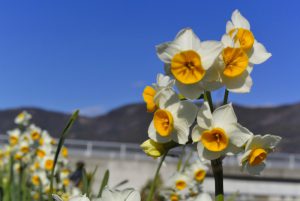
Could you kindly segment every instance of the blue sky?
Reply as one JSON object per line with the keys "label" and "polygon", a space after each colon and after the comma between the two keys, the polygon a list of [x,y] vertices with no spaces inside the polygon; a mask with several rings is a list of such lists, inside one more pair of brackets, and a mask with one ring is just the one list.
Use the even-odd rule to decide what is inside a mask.
{"label": "blue sky", "polygon": [[[234,0],[226,1],[212,0],[208,1],[188,0],[140,1],[136,0],[126,1],[86,1],[68,0],[60,1],[56,0],[46,1],[20,1],[1,1],[0,6],[0,109],[24,106],[34,106],[54,110],[69,112],[77,108],[83,109],[84,113],[94,113],[103,112],[125,104],[142,101],[141,94],[144,86],[155,81],[156,74],[163,71],[162,64],[156,55],[154,45],[173,39],[178,31],[185,27],[192,27],[202,40],[219,40],[225,31],[225,25],[231,14],[237,7],[250,22],[252,30],[259,41],[263,43],[273,55],[267,62],[256,67],[252,75],[254,83],[251,93],[242,95],[231,95],[231,101],[246,105],[273,105],[300,102],[299,86],[300,64],[299,56],[300,38],[300,14],[299,10],[300,4],[298,0],[290,1],[257,0],[247,1]],[[218,92],[217,97],[222,96]]]}

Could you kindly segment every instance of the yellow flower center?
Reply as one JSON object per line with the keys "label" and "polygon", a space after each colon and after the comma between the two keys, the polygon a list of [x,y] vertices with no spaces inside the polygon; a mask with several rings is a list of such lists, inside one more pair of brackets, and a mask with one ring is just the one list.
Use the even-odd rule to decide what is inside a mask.
{"label": "yellow flower center", "polygon": [[38,140],[40,137],[40,133],[37,131],[32,131],[31,134],[32,139],[34,140]]}
{"label": "yellow flower center", "polygon": [[21,160],[22,159],[22,155],[20,153],[16,153],[14,156],[15,160]]}
{"label": "yellow flower center", "polygon": [[155,89],[149,86],[146,86],[143,92],[143,98],[147,106],[147,111],[150,112],[154,112],[156,109],[156,105],[154,101],[154,97],[156,93]]}
{"label": "yellow flower center", "polygon": [[22,146],[21,148],[21,152],[26,153],[28,153],[30,149],[28,146]]}
{"label": "yellow flower center", "polygon": [[45,169],[49,171],[52,170],[53,164],[54,166],[54,161],[49,159],[47,161],[46,159],[45,165]]}
{"label": "yellow flower center", "polygon": [[173,119],[172,115],[169,111],[161,109],[158,109],[154,114],[154,119],[153,117],[154,124],[155,130],[156,128],[157,133],[163,137],[166,137],[170,135],[173,129]]}
{"label": "yellow flower center", "polygon": [[46,153],[45,151],[41,149],[37,149],[37,151],[36,152],[38,157],[43,158],[45,157]]}
{"label": "yellow flower center", "polygon": [[33,184],[36,186],[37,186],[41,183],[40,182],[39,176],[35,175],[31,177],[33,178],[31,179]]}
{"label": "yellow flower center", "polygon": [[65,147],[62,148],[62,153],[63,157],[66,157],[64,158],[68,157],[68,149]]}
{"label": "yellow flower center", "polygon": [[9,141],[12,146],[16,145],[18,142],[18,137],[14,136],[10,136]]}
{"label": "yellow flower center", "polygon": [[255,39],[253,33],[249,30],[241,28],[237,28],[239,29],[234,29],[229,32],[229,34],[231,37],[236,30],[238,31],[234,37],[234,41],[236,42],[238,41],[240,45],[240,46],[243,50],[248,51],[252,49]]}
{"label": "yellow flower center", "polygon": [[211,130],[204,131],[201,136],[201,141],[206,149],[210,150],[215,152],[222,151],[227,148],[227,147],[229,143],[229,139],[224,130],[220,128],[215,128]]}
{"label": "yellow flower center", "polygon": [[175,54],[171,62],[171,71],[175,78],[179,81],[184,84],[193,84],[199,82],[204,77],[205,73],[206,72],[202,66],[201,59],[200,55],[194,51],[192,50],[186,50],[188,51],[183,51],[179,53]]}
{"label": "yellow flower center", "polygon": [[186,182],[182,180],[178,180],[178,182],[177,180],[175,185],[178,190],[182,190],[186,188],[187,184]]}
{"label": "yellow flower center", "polygon": [[248,160],[250,165],[253,166],[261,164],[266,158],[267,157],[267,153],[264,149],[260,148],[256,149],[254,149],[250,154]]}
{"label": "yellow flower center", "polygon": [[179,201],[179,198],[177,194],[171,194],[170,196],[170,200],[173,201]]}
{"label": "yellow flower center", "polygon": [[70,182],[71,181],[67,178],[63,179],[63,185],[65,186],[69,186]]}
{"label": "yellow flower center", "polygon": [[238,76],[244,72],[247,68],[248,64],[248,59],[249,61],[247,54],[240,48],[234,48],[228,47],[224,49],[222,53],[223,59],[225,66],[223,73],[225,76],[230,77],[234,77]]}
{"label": "yellow flower center", "polygon": [[23,121],[25,117],[25,114],[24,113],[20,113],[17,117],[17,119],[20,119],[18,120]]}
{"label": "yellow flower center", "polygon": [[206,175],[206,171],[202,169],[200,169],[194,172],[194,177],[196,181],[201,182],[203,181]]}

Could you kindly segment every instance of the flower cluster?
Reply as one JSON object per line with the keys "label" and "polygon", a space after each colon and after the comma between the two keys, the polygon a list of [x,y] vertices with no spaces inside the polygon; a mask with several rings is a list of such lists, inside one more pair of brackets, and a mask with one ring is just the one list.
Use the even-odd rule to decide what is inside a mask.
{"label": "flower cluster", "polygon": [[[235,10],[226,25],[226,33],[222,36],[221,41],[201,41],[191,28],[182,29],[172,41],[160,44],[156,48],[158,57],[164,62],[165,75],[158,74],[156,83],[145,88],[143,92],[143,97],[147,107],[147,111],[154,114],[148,130],[148,135],[150,139],[143,143],[141,147],[149,156],[158,157],[166,153],[171,148],[189,143],[197,143],[198,155],[208,160],[222,159],[226,156],[242,153],[243,157],[240,162],[240,166],[251,174],[259,174],[265,166],[265,160],[268,154],[273,151],[281,138],[274,135],[255,135],[246,128],[239,124],[232,105],[227,103],[228,93],[243,93],[250,92],[252,85],[251,74],[255,65],[265,62],[271,55],[262,44],[258,42],[251,30],[249,22],[239,11]],[[211,92],[224,87],[225,89],[224,104],[220,107],[215,109],[211,98]],[[199,109],[195,102],[204,97],[203,105]]]}
{"label": "flower cluster", "polygon": [[208,161],[200,161],[199,159],[191,163],[189,161],[188,164],[180,170],[174,173],[167,181],[161,193],[165,200],[174,201],[184,201],[182,200],[195,201],[201,200],[204,201],[210,201],[212,200],[210,196],[202,191],[202,184],[206,176],[208,169]]}
{"label": "flower cluster", "polygon": [[[31,116],[28,112],[24,111],[15,118],[15,122],[19,127],[9,131],[8,132],[9,139],[8,145],[5,145],[1,151],[1,171],[5,172],[10,170],[10,166],[12,165],[14,178],[13,178],[16,183],[20,183],[24,182],[31,186],[31,198],[39,201],[42,191],[45,197],[50,188],[50,176],[54,163],[54,156],[56,149],[56,143],[55,141],[46,130],[43,130],[35,125],[30,123]],[[64,146],[55,169],[55,192],[64,191],[71,195],[74,189],[69,178],[70,173],[70,169],[68,165],[68,149]],[[7,172],[6,174],[1,174],[8,176],[3,178],[3,180],[10,180],[9,175],[12,175]],[[20,181],[23,180],[22,175],[26,175],[25,181]]]}

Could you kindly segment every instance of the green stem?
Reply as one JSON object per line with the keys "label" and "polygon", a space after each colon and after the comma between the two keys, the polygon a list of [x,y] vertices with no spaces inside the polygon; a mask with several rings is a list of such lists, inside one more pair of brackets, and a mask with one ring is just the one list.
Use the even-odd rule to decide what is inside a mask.
{"label": "green stem", "polygon": [[163,163],[168,153],[169,152],[166,152],[161,159],[161,160],[158,166],[153,180],[151,186],[150,191],[147,197],[146,201],[152,201],[153,199],[155,189],[155,185],[156,185],[160,170]]}
{"label": "green stem", "polygon": [[224,199],[223,181],[223,174],[222,159],[220,158],[218,159],[212,160],[211,163],[213,173],[215,182],[215,193],[216,201],[223,201]]}
{"label": "green stem", "polygon": [[223,101],[223,105],[227,104],[228,102],[229,91],[226,89],[225,88],[225,92]]}
{"label": "green stem", "polygon": [[211,112],[215,111],[214,110],[213,101],[212,102],[211,92],[207,91],[204,93],[204,98],[209,104]]}

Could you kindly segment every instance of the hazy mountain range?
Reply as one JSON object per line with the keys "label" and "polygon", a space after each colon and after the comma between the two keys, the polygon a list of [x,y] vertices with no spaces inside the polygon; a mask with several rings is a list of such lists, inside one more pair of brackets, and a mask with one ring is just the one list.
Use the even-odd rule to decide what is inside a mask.
{"label": "hazy mountain range", "polygon": [[[85,117],[81,116],[74,125],[70,133],[69,138],[106,141],[129,142],[140,143],[147,138],[147,129],[152,117],[152,114],[147,113],[144,104],[132,104],[117,108],[103,115],[94,117]],[[279,135],[283,137],[283,141],[280,145],[279,149],[286,152],[300,152],[300,103],[298,104],[287,105],[275,107],[248,107],[236,105],[234,107],[240,123],[248,128],[256,134],[262,134],[271,133]],[[30,112],[33,116],[33,122],[37,125],[44,129],[47,129],[53,136],[57,137],[67,122],[70,115],[68,114],[35,108],[20,108],[16,109],[0,110],[0,133],[5,134],[7,130],[14,128],[14,117],[23,110]]]}

